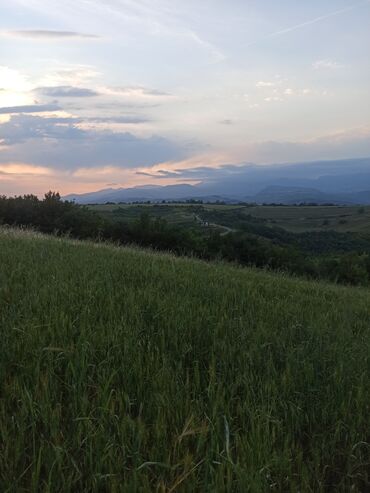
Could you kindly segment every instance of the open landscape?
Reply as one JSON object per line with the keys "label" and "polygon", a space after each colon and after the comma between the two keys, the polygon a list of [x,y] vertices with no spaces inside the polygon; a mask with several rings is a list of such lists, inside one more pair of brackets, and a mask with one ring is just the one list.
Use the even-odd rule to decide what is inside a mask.
{"label": "open landscape", "polygon": [[370,0],[291,1],[247,0],[13,0],[0,3],[0,493],[370,493]]}
{"label": "open landscape", "polygon": [[332,205],[328,206],[312,205],[263,205],[244,204],[234,205],[211,203],[193,203],[189,202],[173,203],[126,204],[120,203],[100,204],[88,205],[89,209],[111,219],[122,220],[129,220],[138,219],[142,213],[146,213],[155,218],[163,218],[171,224],[191,227],[209,217],[208,212],[222,212],[221,224],[232,226],[243,215],[258,219],[271,227],[279,227],[292,232],[321,231],[357,232],[370,233],[370,206],[338,206]]}
{"label": "open landscape", "polygon": [[136,249],[47,237],[33,232],[4,228],[0,232],[0,324],[2,328],[0,424],[0,491],[124,491],[203,492],[320,491],[366,492],[369,479],[368,415],[370,402],[368,352],[370,337],[369,289],[342,287],[219,264],[214,264]]}

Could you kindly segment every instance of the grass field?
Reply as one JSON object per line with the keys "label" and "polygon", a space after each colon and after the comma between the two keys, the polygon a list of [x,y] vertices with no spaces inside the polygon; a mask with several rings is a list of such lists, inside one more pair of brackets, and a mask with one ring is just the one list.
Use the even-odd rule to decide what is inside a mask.
{"label": "grass field", "polygon": [[161,218],[166,220],[170,224],[185,227],[198,227],[194,217],[195,212],[195,208],[186,204],[181,205],[153,204],[146,204],[138,205],[134,204],[130,205],[121,204],[117,205],[105,204],[107,205],[95,205],[89,206],[90,209],[100,214],[104,217],[115,220],[131,221],[139,218],[141,214],[146,213],[155,218]]}
{"label": "grass field", "polygon": [[342,232],[370,233],[370,206],[348,206],[251,206],[206,204],[200,205],[178,204],[165,204],[121,205],[103,204],[88,207],[106,217],[129,221],[138,218],[142,212],[146,212],[153,217],[160,217],[165,219],[171,224],[187,227],[194,227],[194,213],[201,208],[206,213],[210,211],[222,213],[222,223],[228,226],[233,226],[236,218],[235,213],[241,211],[256,218],[264,220],[266,226],[279,227],[292,232],[317,231],[325,231],[332,230]]}
{"label": "grass field", "polygon": [[66,240],[3,228],[0,232],[0,316],[1,338],[0,367],[0,492],[9,492],[295,492],[366,492],[369,487],[369,388],[370,290],[310,282],[260,271],[208,263],[140,250]]}
{"label": "grass field", "polygon": [[246,212],[257,218],[265,219],[268,225],[278,226],[293,232],[333,230],[343,232],[349,231],[363,233],[365,232],[370,233],[370,207],[348,206],[286,206],[282,207],[276,206],[256,206],[258,207],[249,208]]}

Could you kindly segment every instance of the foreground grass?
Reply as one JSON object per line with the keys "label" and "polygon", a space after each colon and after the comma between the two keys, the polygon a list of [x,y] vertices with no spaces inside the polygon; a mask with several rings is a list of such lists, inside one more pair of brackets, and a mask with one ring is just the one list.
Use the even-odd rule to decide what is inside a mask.
{"label": "foreground grass", "polygon": [[222,265],[215,265],[137,250],[75,242],[0,229],[0,316],[1,338],[0,365],[0,492],[250,492],[281,491],[285,492],[366,491],[369,486],[369,450],[368,439],[370,292],[363,289],[338,287]]}

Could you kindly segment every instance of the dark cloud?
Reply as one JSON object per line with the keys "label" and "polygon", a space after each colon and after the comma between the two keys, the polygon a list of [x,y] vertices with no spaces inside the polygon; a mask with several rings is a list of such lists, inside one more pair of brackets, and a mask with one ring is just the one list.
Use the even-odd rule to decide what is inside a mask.
{"label": "dark cloud", "polygon": [[23,114],[12,116],[10,121],[0,125],[0,134],[5,144],[11,146],[16,144],[23,143],[31,139],[53,139],[66,140],[75,139],[83,135],[83,131],[74,125],[80,120],[68,118],[48,118]]}
{"label": "dark cloud", "polygon": [[216,168],[207,167],[205,166],[201,166],[193,168],[184,169],[166,170],[161,170],[157,171],[153,174],[153,178],[175,178],[199,180],[204,180],[209,181],[209,180],[221,178],[222,179],[231,176],[239,175],[244,173],[246,169],[250,169],[250,165],[236,166],[238,165],[227,165]]}
{"label": "dark cloud", "polygon": [[135,174],[152,178],[156,180],[159,179],[167,178],[172,177],[176,177],[180,176],[178,174],[169,172],[162,175],[160,171],[158,171],[154,173],[138,171]]}
{"label": "dark cloud", "polygon": [[182,172],[165,170],[164,170],[159,170],[154,173],[152,173],[137,171],[136,174],[139,175],[150,177],[155,179],[172,178],[180,178],[178,177],[184,178],[184,174],[183,176]]}
{"label": "dark cloud", "polygon": [[56,40],[63,39],[61,40],[89,39],[99,39],[100,37],[96,35],[77,32],[69,31],[47,30],[17,30],[13,31],[3,32],[2,34],[6,36],[20,38],[36,40]]}
{"label": "dark cloud", "polygon": [[56,86],[54,87],[40,87],[34,90],[39,94],[44,96],[53,97],[90,97],[99,96],[99,93],[93,90],[87,88],[83,88],[70,86]]}
{"label": "dark cloud", "polygon": [[112,166],[132,168],[143,166],[152,166],[161,162],[172,160],[181,160],[187,158],[190,151],[189,147],[179,145],[159,136],[153,136],[146,138],[140,138],[128,132],[114,132],[107,130],[101,131],[79,128],[76,124],[81,120],[50,118],[22,114],[14,116],[7,122],[0,126],[0,135],[7,147],[0,151],[0,162],[16,161],[65,169],[74,169],[82,167],[91,167]]}
{"label": "dark cloud", "polygon": [[149,173],[147,172],[137,171],[135,174],[142,176],[144,176],[151,177],[156,179],[160,178],[160,176],[156,174]]}
{"label": "dark cloud", "polygon": [[222,120],[218,123],[225,125],[230,125],[234,124],[233,120],[229,119],[226,119]]}
{"label": "dark cloud", "polygon": [[46,112],[57,111],[61,109],[58,105],[54,104],[36,104],[34,105],[28,105],[8,107],[0,107],[0,114],[9,114],[30,113],[39,113]]}

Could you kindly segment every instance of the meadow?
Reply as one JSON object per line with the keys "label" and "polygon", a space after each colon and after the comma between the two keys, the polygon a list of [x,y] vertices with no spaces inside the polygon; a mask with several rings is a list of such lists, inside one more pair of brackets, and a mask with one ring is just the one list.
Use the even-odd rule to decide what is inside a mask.
{"label": "meadow", "polygon": [[316,231],[323,231],[332,230],[340,232],[347,232],[370,233],[370,206],[257,206],[249,209],[248,213],[257,218],[264,219],[268,225],[281,227],[289,231],[295,232]]}
{"label": "meadow", "polygon": [[328,231],[366,233],[370,233],[370,206],[290,206],[266,205],[262,206],[217,204],[195,204],[180,203],[176,204],[102,204],[90,205],[89,208],[107,218],[130,221],[138,218],[144,212],[149,214],[153,217],[165,218],[169,223],[186,227],[194,226],[194,213],[206,217],[207,213],[220,214],[221,224],[228,226],[234,226],[244,214],[246,219],[252,217],[270,227],[280,227],[290,232],[299,233],[310,231]]}
{"label": "meadow", "polygon": [[90,210],[109,220],[124,221],[131,221],[138,220],[142,214],[148,214],[152,217],[166,220],[168,224],[188,228],[197,228],[197,223],[194,217],[198,207],[186,204],[123,204],[95,204],[87,206]]}
{"label": "meadow", "polygon": [[218,263],[211,263],[133,248],[65,239],[5,227],[0,230],[0,321],[1,337],[0,366],[0,490],[4,492],[243,492],[364,492],[369,490],[369,390],[370,291],[365,288],[339,286]]}

